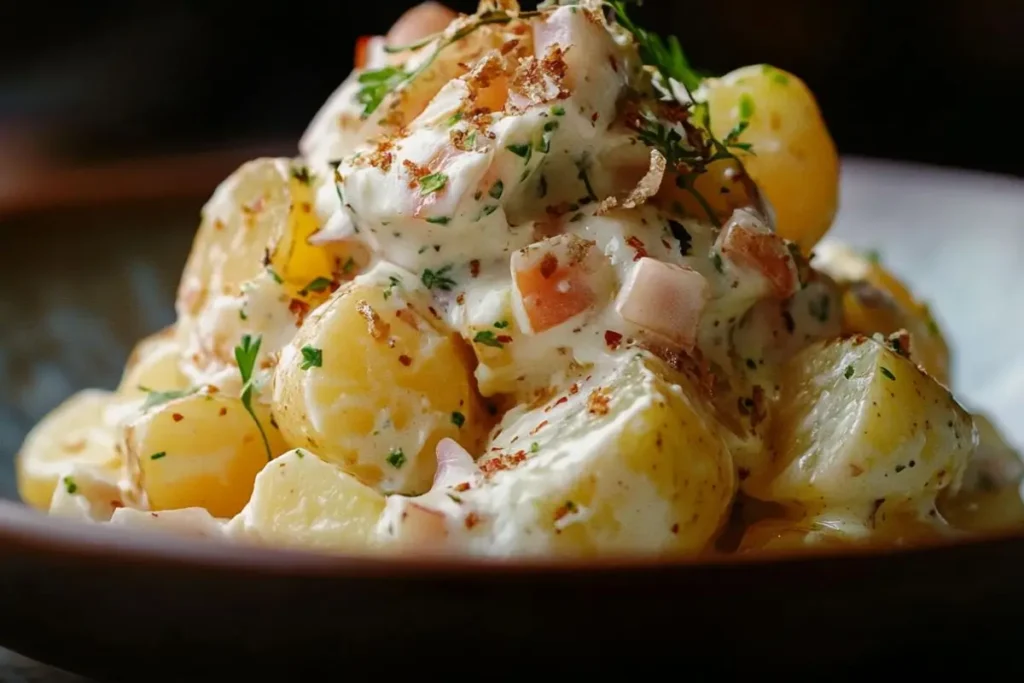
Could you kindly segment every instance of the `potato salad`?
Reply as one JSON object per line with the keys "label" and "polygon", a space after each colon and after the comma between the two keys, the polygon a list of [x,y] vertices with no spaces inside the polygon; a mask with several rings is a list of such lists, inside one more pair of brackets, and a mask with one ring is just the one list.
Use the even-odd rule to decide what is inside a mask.
{"label": "potato salad", "polygon": [[246,163],[220,185],[206,204],[176,298],[176,324],[138,343],[116,391],[82,390],[48,415],[26,439],[17,463],[23,500],[54,515],[242,543],[346,553],[451,553],[482,556],[704,555],[830,545],[903,544],[1024,523],[1020,489],[1024,467],[987,421],[961,408],[949,388],[949,351],[927,307],[876,258],[823,239],[838,207],[839,159],[816,102],[799,77],[766,64],[712,77],[692,69],[677,41],[636,25],[628,1],[548,2],[523,10],[513,0],[485,0],[474,15],[445,15],[439,31],[402,45],[379,35],[359,41],[355,69],[314,117],[294,158],[263,158]]}

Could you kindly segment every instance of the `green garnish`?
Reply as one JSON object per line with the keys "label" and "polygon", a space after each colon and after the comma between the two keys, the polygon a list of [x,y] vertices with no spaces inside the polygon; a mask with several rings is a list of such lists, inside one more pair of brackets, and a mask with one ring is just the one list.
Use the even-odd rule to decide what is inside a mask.
{"label": "green garnish", "polygon": [[142,406],[143,411],[155,406],[160,405],[173,400],[191,395],[197,392],[199,388],[192,388],[185,390],[163,391],[156,391],[143,386],[138,386],[139,390],[147,392],[147,397]]}
{"label": "green garnish", "polygon": [[614,10],[618,23],[632,34],[637,43],[642,61],[647,65],[655,67],[663,79],[666,88],[670,88],[670,79],[677,81],[689,92],[695,90],[704,79],[704,76],[691,67],[676,36],[669,36],[665,41],[659,36],[637,26],[628,15],[626,10],[627,0],[610,0],[608,4]]}
{"label": "green garnish", "polygon": [[472,342],[483,344],[483,345],[498,348],[503,348],[503,344],[497,338],[494,332],[489,330],[482,331],[478,331],[474,337]]}
{"label": "green garnish", "polygon": [[751,97],[749,93],[744,93],[740,96],[739,103],[739,112],[741,119],[748,120],[753,116],[755,109],[754,99]]}
{"label": "green garnish", "polygon": [[496,200],[500,199],[503,193],[503,183],[501,180],[497,180],[491,187],[488,193],[492,198]]}
{"label": "green garnish", "polygon": [[406,461],[406,457],[403,450],[400,448],[392,449],[386,459],[388,463],[397,469],[400,469]]}
{"label": "green garnish", "polygon": [[362,86],[356,95],[356,100],[364,106],[363,117],[368,116],[377,109],[385,97],[413,75],[398,67],[386,66],[379,69],[364,72],[358,76],[358,81]]}
{"label": "green garnish", "polygon": [[273,268],[267,267],[266,269],[269,274],[272,278],[277,284],[283,284],[283,280],[281,277]]}
{"label": "green garnish", "polygon": [[262,425],[253,408],[252,401],[254,390],[253,382],[255,369],[261,343],[260,335],[254,338],[247,334],[242,337],[240,344],[235,347],[234,353],[243,385],[240,397],[243,405],[254,421],[262,438],[269,462],[272,458],[272,454],[268,439]]}
{"label": "green garnish", "polygon": [[152,454],[150,457],[151,460],[158,460],[164,458],[167,454],[167,453],[163,451]]}
{"label": "green garnish", "polygon": [[391,275],[393,276],[389,276],[389,285],[384,291],[382,295],[385,300],[388,300],[392,295],[395,287],[401,286],[401,282],[398,277]]}
{"label": "green garnish", "polygon": [[538,442],[532,442],[530,448],[531,453],[535,453],[539,452],[540,448],[540,446]]}
{"label": "green garnish", "polygon": [[506,320],[500,320],[502,321],[497,321],[494,323],[494,327],[500,329],[504,329],[508,327],[510,323]]}
{"label": "green garnish", "polygon": [[720,273],[724,273],[724,266],[722,256],[716,252],[712,257],[712,262],[716,270]]}
{"label": "green garnish", "polygon": [[346,274],[350,273],[355,266],[355,262],[353,258],[349,257],[343,265],[342,268],[342,273]]}
{"label": "green garnish", "polygon": [[322,349],[306,345],[301,349],[302,359],[300,364],[300,368],[307,371],[315,367],[322,367],[322,358],[323,354]]}
{"label": "green garnish", "polygon": [[883,375],[891,381],[895,381],[896,379],[895,375],[887,368],[883,366],[880,370]]}
{"label": "green garnish", "polygon": [[291,177],[304,185],[310,185],[314,177],[311,173],[308,167],[304,166],[294,167],[291,170]]}
{"label": "green garnish", "polygon": [[532,145],[527,143],[528,144],[511,144],[506,146],[506,149],[518,156],[525,159],[527,163],[528,163],[532,155]]}
{"label": "green garnish", "polygon": [[565,111],[564,107],[560,105],[556,105],[551,108],[551,113],[556,116],[564,116],[566,112]]}
{"label": "green garnish", "polygon": [[425,219],[428,223],[440,225],[445,225],[450,224],[451,218],[446,216],[440,216],[436,217],[429,217]]}
{"label": "green garnish", "polygon": [[849,365],[845,370],[844,375],[845,379],[851,379],[853,376],[855,371],[853,366]]}
{"label": "green garnish", "polygon": [[465,416],[460,412],[455,411],[451,415],[451,421],[456,427],[460,428],[464,425],[465,421]]}
{"label": "green garnish", "polygon": [[419,183],[421,195],[427,195],[442,190],[446,185],[448,181],[448,176],[440,172],[434,172],[419,179]]}
{"label": "green garnish", "polygon": [[62,479],[68,494],[75,494],[78,490],[78,485],[71,476],[66,476]]}
{"label": "green garnish", "polygon": [[304,287],[299,293],[317,292],[321,292],[327,289],[331,286],[332,282],[330,279],[323,277],[317,277]]}
{"label": "green garnish", "polygon": [[453,266],[447,265],[436,271],[429,269],[425,269],[421,276],[421,281],[426,288],[431,289],[440,289],[444,291],[450,291],[457,283],[447,275]]}
{"label": "green garnish", "polygon": [[462,111],[457,111],[448,119],[446,123],[448,127],[454,126],[457,123],[464,117]]}

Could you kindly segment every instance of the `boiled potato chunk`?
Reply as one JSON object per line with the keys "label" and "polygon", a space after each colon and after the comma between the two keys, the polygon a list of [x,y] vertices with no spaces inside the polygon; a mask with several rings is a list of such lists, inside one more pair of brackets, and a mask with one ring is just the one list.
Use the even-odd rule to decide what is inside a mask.
{"label": "boiled potato chunk", "polygon": [[267,464],[257,477],[251,500],[242,512],[229,523],[226,530],[229,535],[272,545],[334,551],[357,551],[366,549],[375,544],[375,529],[385,505],[384,497],[335,465],[323,461],[308,451],[296,448]]}
{"label": "boiled potato chunk", "polygon": [[925,303],[916,298],[907,286],[875,259],[839,243],[830,241],[820,245],[816,250],[814,265],[834,278],[842,290],[843,330],[849,334],[853,333],[890,335],[902,329],[911,335],[911,357],[938,381],[948,385],[950,361],[950,353],[942,331]]}
{"label": "boiled potato chunk", "polygon": [[200,506],[218,517],[229,517],[240,511],[250,496],[256,475],[271,458],[288,450],[278,431],[274,428],[268,410],[258,403],[253,404],[269,442],[269,454],[256,423],[239,399],[227,395],[196,393],[153,406],[127,423],[124,429],[124,446],[130,471],[139,482],[148,499],[149,509],[156,511]]}
{"label": "boiled potato chunk", "polygon": [[49,509],[58,483],[74,466],[84,466],[97,469],[108,474],[114,482],[118,479],[122,461],[116,450],[116,433],[113,425],[107,420],[106,413],[116,399],[112,393],[99,390],[84,390],[69,398],[46,416],[29,433],[16,459],[18,488],[21,498],[30,505],[44,511]]}
{"label": "boiled potato chunk", "polygon": [[313,207],[316,182],[321,181],[299,161],[280,158],[263,158],[246,163],[220,185],[204,207],[202,220],[183,272],[176,301],[178,337],[187,363],[199,373],[231,364],[232,348],[244,332],[264,336],[266,352],[278,351],[281,345],[272,343],[285,330],[290,335],[306,312],[322,303],[338,283],[355,275],[359,267],[349,246],[338,243],[319,246],[310,244],[308,238],[321,227]]}
{"label": "boiled potato chunk", "polygon": [[505,417],[499,434],[479,462],[485,478],[481,485],[457,494],[467,507],[466,518],[470,545],[479,544],[492,554],[549,554],[591,555],[607,552],[695,553],[706,547],[725,520],[735,489],[734,467],[720,429],[685,378],[673,377],[682,384],[672,383],[665,368],[652,357],[639,354],[628,359],[619,357],[615,367],[597,369],[535,409],[518,409]]}
{"label": "boiled potato chunk", "polygon": [[803,81],[793,75],[766,65],[753,65],[736,70],[718,79],[708,79],[703,87],[710,110],[712,132],[722,140],[737,126],[745,122],[747,126],[738,140],[752,145],[753,154],[737,152],[747,171],[773,206],[779,235],[797,243],[807,253],[830,227],[838,206],[839,180],[839,162],[836,148],[813,95]]}
{"label": "boiled potato chunk", "polygon": [[180,347],[175,337],[176,333],[174,327],[169,327],[140,341],[133,350],[129,358],[117,391],[119,395],[126,397],[138,397],[146,394],[148,390],[164,392],[185,390],[188,386],[188,381],[179,369]]}
{"label": "boiled potato chunk", "polygon": [[283,353],[275,371],[273,412],[289,444],[309,448],[383,492],[420,493],[430,488],[436,465],[434,450],[438,441],[446,436],[474,446],[485,427],[462,346],[453,334],[443,330],[416,290],[416,277],[404,270],[383,266],[339,290],[307,320]]}
{"label": "boiled potato chunk", "polygon": [[1024,482],[1024,463],[1019,455],[1005,441],[989,419],[978,414],[974,418],[979,431],[980,444],[969,460],[961,488],[957,491],[944,490],[938,499],[939,509],[950,524],[959,529],[982,532],[1008,529],[1024,525],[1024,502],[1021,489]]}
{"label": "boiled potato chunk", "polygon": [[908,360],[884,344],[861,335],[849,338],[817,343],[798,354],[781,369],[781,388],[771,438],[776,460],[774,471],[755,496],[769,500],[824,507],[863,504],[888,498],[933,498],[937,492],[958,481],[978,438],[971,416],[956,403],[951,394]]}

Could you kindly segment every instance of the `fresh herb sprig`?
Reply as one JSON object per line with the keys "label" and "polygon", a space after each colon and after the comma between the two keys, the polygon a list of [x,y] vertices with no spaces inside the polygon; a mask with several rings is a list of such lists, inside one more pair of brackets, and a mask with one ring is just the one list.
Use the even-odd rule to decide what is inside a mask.
{"label": "fresh herb sprig", "polygon": [[242,337],[240,344],[235,347],[234,352],[235,357],[243,384],[240,398],[246,410],[250,415],[255,423],[261,436],[267,455],[268,462],[273,458],[268,438],[262,425],[253,408],[252,402],[254,391],[254,373],[261,344],[261,337],[257,336],[254,338],[247,334]]}
{"label": "fresh herb sprig", "polygon": [[612,9],[618,23],[632,34],[637,43],[642,62],[653,67],[661,74],[666,90],[671,88],[671,79],[681,84],[692,97],[693,90],[697,89],[705,77],[691,66],[676,36],[670,36],[664,40],[658,35],[636,25],[628,15],[626,5],[631,4],[642,5],[642,0],[611,0],[607,3]]}

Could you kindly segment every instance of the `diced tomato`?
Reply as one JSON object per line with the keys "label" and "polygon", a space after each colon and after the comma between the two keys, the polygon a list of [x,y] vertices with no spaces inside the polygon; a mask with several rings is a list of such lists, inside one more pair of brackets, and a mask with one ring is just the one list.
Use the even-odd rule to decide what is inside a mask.
{"label": "diced tomato", "polygon": [[568,265],[560,265],[557,258],[553,254],[549,254],[536,266],[516,273],[516,285],[533,332],[538,333],[556,326],[591,307],[596,297],[581,268]]}

